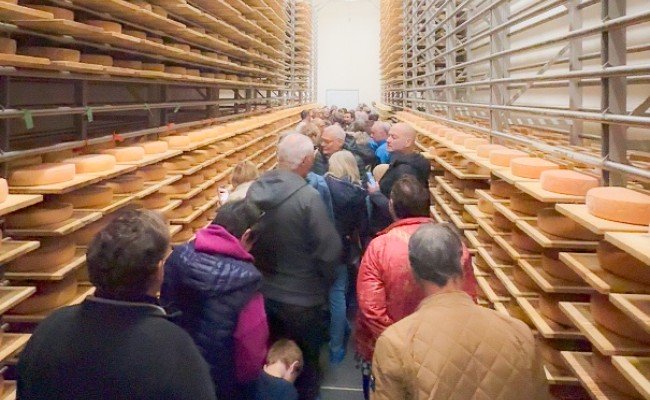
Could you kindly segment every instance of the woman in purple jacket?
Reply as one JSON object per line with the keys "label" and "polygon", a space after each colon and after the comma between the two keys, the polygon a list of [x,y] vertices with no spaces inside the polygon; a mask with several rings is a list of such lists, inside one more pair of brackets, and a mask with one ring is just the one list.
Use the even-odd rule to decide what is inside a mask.
{"label": "woman in purple jacket", "polygon": [[165,276],[161,294],[161,303],[172,312],[179,312],[174,321],[190,333],[210,367],[218,399],[245,399],[244,386],[258,377],[262,369],[266,354],[269,333],[262,295],[259,291],[262,275],[253,264],[254,260],[248,251],[251,245],[250,228],[260,216],[256,208],[240,200],[222,206],[212,224],[198,231],[195,240],[175,248],[165,265]]}

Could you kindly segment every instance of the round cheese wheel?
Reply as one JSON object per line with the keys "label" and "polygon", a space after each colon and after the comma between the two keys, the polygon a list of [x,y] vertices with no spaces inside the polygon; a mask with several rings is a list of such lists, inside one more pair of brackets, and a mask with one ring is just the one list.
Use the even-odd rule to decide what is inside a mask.
{"label": "round cheese wheel", "polygon": [[[98,233],[107,226],[110,221],[105,217],[88,225],[78,230],[70,235],[78,246],[85,246],[89,245],[92,240],[95,236]],[[114,214],[109,214],[110,216]]]}
{"label": "round cheese wheel", "polygon": [[145,209],[152,210],[159,209],[164,207],[168,205],[170,200],[168,195],[163,193],[154,193],[139,200],[139,204],[141,204]]}
{"label": "round cheese wheel", "polygon": [[227,78],[226,74],[222,73],[219,73],[215,74],[215,79],[220,79],[225,80]]}
{"label": "round cheese wheel", "polygon": [[181,149],[186,147],[190,144],[190,140],[188,136],[173,135],[175,136],[170,136],[164,137],[160,139],[168,143],[168,144],[171,149]]}
{"label": "round cheese wheel", "polygon": [[103,150],[102,153],[107,154],[113,155],[118,162],[130,162],[142,160],[144,158],[145,152],[142,147],[134,146],[127,147],[119,147],[111,149]]}
{"label": "round cheese wheel", "polygon": [[[604,356],[594,349],[591,359],[594,372],[597,378],[608,386],[614,389],[614,391],[619,392],[634,399],[643,399],[640,394],[625,376],[621,374],[619,370],[612,364],[611,357]],[[621,398],[623,396],[617,395],[613,395],[617,398]]]}
{"label": "round cheese wheel", "polygon": [[219,171],[217,167],[208,167],[201,170],[201,172],[206,180],[214,177],[218,175]]}
{"label": "round cheese wheel", "polygon": [[606,241],[600,241],[597,250],[598,259],[601,267],[607,271],[622,278],[648,285],[650,285],[650,266],[645,265],[644,263],[621,249]]}
{"label": "round cheese wheel", "polygon": [[470,213],[465,210],[463,210],[461,214],[462,220],[465,222],[474,224],[476,221],[472,216]]}
{"label": "round cheese wheel", "polygon": [[130,0],[130,2],[145,10],[150,11],[152,11],[152,5],[149,3],[143,0]]}
{"label": "round cheese wheel", "polygon": [[174,171],[181,171],[189,169],[193,166],[193,160],[186,156],[181,156],[165,161],[163,164],[164,168]]}
{"label": "round cheese wheel", "polygon": [[505,146],[496,144],[483,144],[485,145],[481,145],[477,146],[476,150],[477,152],[477,156],[483,158],[489,158],[489,156],[492,151],[499,150],[503,150],[507,149]]}
{"label": "round cheese wheel", "polygon": [[470,162],[467,163],[467,169],[468,173],[472,174],[483,175],[489,175],[490,173],[490,169],[485,167],[480,166],[480,165],[470,161]]}
{"label": "round cheese wheel", "polygon": [[452,140],[453,144],[461,145],[464,144],[465,140],[477,138],[475,136],[467,134],[460,134],[455,136],[454,136]]}
{"label": "round cheese wheel", "polygon": [[144,32],[136,30],[127,29],[123,29],[122,32],[125,35],[127,35],[135,37],[139,39],[146,40],[147,38],[147,34]]}
{"label": "round cheese wheel", "polygon": [[528,215],[535,216],[539,210],[547,207],[547,204],[539,201],[528,195],[521,192],[512,192],[510,198],[510,209],[517,212]]}
{"label": "round cheese wheel", "polygon": [[103,172],[112,170],[116,165],[116,157],[109,154],[87,154],[62,160],[63,163],[74,164],[75,166],[75,172],[78,174]]}
{"label": "round cheese wheel", "polygon": [[156,154],[165,153],[169,148],[169,144],[165,141],[159,140],[161,141],[150,141],[139,143],[135,145],[143,148],[145,154]]}
{"label": "round cheese wheel", "polygon": [[8,197],[9,192],[8,188],[8,184],[6,180],[2,178],[0,178],[0,203],[4,202]]}
{"label": "round cheese wheel", "polygon": [[139,191],[143,189],[145,181],[142,177],[135,175],[123,175],[106,182],[106,185],[110,186],[113,190],[115,194],[120,194],[131,193]]}
{"label": "round cheese wheel", "polygon": [[185,75],[187,71],[188,70],[184,67],[176,66],[165,66],[165,72],[167,73],[174,74]]}
{"label": "round cheese wheel", "polygon": [[513,267],[512,272],[513,280],[520,286],[528,290],[534,291],[538,292],[540,290],[538,286],[522,268],[518,267]]}
{"label": "round cheese wheel", "polygon": [[155,181],[159,181],[165,178],[167,174],[167,170],[161,165],[151,165],[140,168],[135,174],[141,177],[148,182]]}
{"label": "round cheese wheel", "polygon": [[469,149],[477,149],[478,146],[482,145],[489,144],[489,141],[487,139],[483,138],[471,137],[467,137],[469,138],[465,138],[463,142],[463,146]]}
{"label": "round cheese wheel", "polygon": [[482,212],[489,215],[493,215],[495,211],[495,210],[491,202],[483,198],[479,198],[478,201],[478,209]]}
{"label": "round cheese wheel", "polygon": [[77,50],[55,47],[29,46],[27,47],[23,47],[19,49],[19,53],[24,55],[36,57],[42,57],[47,58],[53,61],[80,62],[80,51]]}
{"label": "round cheese wheel", "polygon": [[509,167],[512,160],[516,158],[526,157],[527,153],[518,150],[510,149],[497,149],[489,152],[489,159],[490,163],[498,166]]}
{"label": "round cheese wheel", "polygon": [[209,223],[206,216],[202,215],[196,219],[189,224],[192,229],[196,232],[196,230],[203,228]]}
{"label": "round cheese wheel", "polygon": [[17,50],[17,45],[15,40],[7,38],[0,38],[0,53],[5,54],[15,54]]}
{"label": "round cheese wheel", "polygon": [[183,194],[188,192],[192,190],[191,184],[187,181],[181,180],[164,187],[159,190],[160,193],[167,194]]}
{"label": "round cheese wheel", "polygon": [[500,231],[504,231],[508,232],[512,230],[514,226],[514,224],[502,214],[499,212],[495,212],[492,217],[493,225],[496,229]]}
{"label": "round cheese wheel", "polygon": [[164,42],[165,41],[161,38],[155,37],[148,37],[147,40],[160,44],[163,44]]}
{"label": "round cheese wheel", "polygon": [[542,172],[549,170],[554,170],[559,169],[559,165],[540,158],[528,157],[513,158],[510,163],[511,170],[513,175],[520,177],[535,179],[539,178]]}
{"label": "round cheese wheel", "polygon": [[12,309],[11,313],[24,315],[40,313],[64,306],[74,298],[77,292],[77,280],[75,275],[71,275],[59,281],[53,281],[39,282],[36,293],[24,300]]}
{"label": "round cheese wheel", "polygon": [[165,66],[164,64],[160,63],[142,63],[142,69],[145,70],[160,72],[164,72]]}
{"label": "round cheese wheel", "polygon": [[8,181],[10,186],[33,186],[55,184],[69,181],[74,179],[75,175],[75,164],[46,163],[13,170],[10,174]]}
{"label": "round cheese wheel", "polygon": [[183,181],[189,182],[189,184],[193,187],[198,185],[204,182],[205,181],[204,177],[201,173],[197,173],[183,178]]}
{"label": "round cheese wheel", "polygon": [[113,59],[111,56],[95,54],[81,54],[80,58],[80,62],[84,63],[100,65],[109,67],[113,66]]}
{"label": "round cheese wheel", "polygon": [[516,304],[516,302],[511,301],[505,303],[505,307],[510,316],[519,320],[520,320],[530,327],[534,329],[534,324],[526,312],[524,312],[522,308]]}
{"label": "round cheese wheel", "polygon": [[548,363],[563,370],[567,369],[566,363],[560,352],[563,351],[590,351],[591,349],[589,343],[583,341],[569,340],[559,340],[557,339],[549,340],[538,337],[536,341],[536,345],[539,350],[541,357]]}
{"label": "round cheese wheel", "polygon": [[593,233],[576,222],[560,213],[553,208],[545,208],[538,211],[537,216],[537,225],[540,230],[546,233],[557,237],[570,239],[592,241],[598,240],[599,236]]}
{"label": "round cheese wheel", "polygon": [[101,207],[109,204],[113,200],[114,194],[113,190],[111,187],[99,185],[94,185],[65,194],[59,196],[59,200],[63,202],[72,204],[74,208],[82,208]]}
{"label": "round cheese wheel", "polygon": [[500,246],[496,244],[495,244],[491,247],[490,254],[497,262],[505,264],[512,264],[515,262],[514,261],[506,251]]}
{"label": "round cheese wheel", "polygon": [[75,242],[70,235],[53,238],[39,238],[40,242],[40,246],[38,249],[28,253],[11,262],[7,266],[7,270],[11,272],[49,272],[54,271],[70,263],[74,258],[76,250]]}
{"label": "round cheese wheel", "polygon": [[619,187],[598,187],[589,190],[586,195],[586,203],[589,213],[597,217],[607,220],[637,225],[650,225],[650,196],[633,190]]}
{"label": "round cheese wheel", "polygon": [[116,67],[141,70],[142,68],[143,70],[143,64],[141,61],[129,60],[114,60],[113,62],[113,66]]}
{"label": "round cheese wheel", "polygon": [[584,280],[563,262],[559,258],[559,250],[545,249],[542,254],[541,261],[541,266],[544,271],[553,277],[571,282],[580,283],[584,283]]}
{"label": "round cheese wheel", "polygon": [[497,295],[506,297],[509,296],[509,293],[502,283],[496,276],[492,275],[486,278],[486,279],[489,285],[492,289]]}
{"label": "round cheese wheel", "polygon": [[542,189],[555,193],[565,194],[579,196],[585,196],[587,192],[591,189],[599,186],[599,180],[593,177],[573,171],[567,170],[548,170],[542,172],[539,178]]}
{"label": "round cheese wheel", "polygon": [[512,235],[511,237],[512,243],[516,248],[527,252],[534,253],[541,253],[543,249],[540,245],[522,231],[517,227],[515,226],[512,231]]}
{"label": "round cheese wheel", "polygon": [[481,256],[477,255],[474,259],[475,259],[475,266],[479,269],[483,271],[491,271],[491,269],[489,265]]}
{"label": "round cheese wheel", "polygon": [[[196,69],[188,68],[186,72],[187,75],[190,76],[198,77],[202,76],[201,71],[198,69]],[[200,54],[200,50],[197,50],[196,51],[198,51]],[[192,52],[196,52],[193,49]]]}
{"label": "round cheese wheel", "polygon": [[200,75],[202,77],[210,79],[214,79],[216,76],[216,74],[215,73],[207,72],[201,72]]}
{"label": "round cheese wheel", "polygon": [[188,202],[183,202],[183,203],[174,209],[171,218],[184,218],[192,214],[194,210],[190,203],[186,203]]}
{"label": "round cheese wheel", "polygon": [[192,228],[188,225],[184,225],[182,230],[175,234],[171,239],[172,243],[181,243],[189,241],[192,237],[194,233]]}
{"label": "round cheese wheel", "polygon": [[538,305],[539,311],[543,316],[561,325],[567,326],[569,327],[574,326],[572,322],[560,308],[559,305],[559,301],[568,301],[560,296],[547,294],[540,294],[539,301]]}
{"label": "round cheese wheel", "polygon": [[84,22],[86,23],[86,24],[102,28],[104,31],[114,33],[122,33],[122,25],[118,23],[109,21],[99,20],[88,20]]}
{"label": "round cheese wheel", "polygon": [[490,182],[490,193],[494,196],[502,198],[509,198],[512,193],[517,192],[514,186],[505,181],[492,179]]}
{"label": "round cheese wheel", "polygon": [[35,5],[27,4],[28,7],[43,11],[52,13],[54,15],[54,19],[60,19],[70,21],[74,21],[74,12],[65,8],[49,6],[45,5]]}
{"label": "round cheese wheel", "polygon": [[209,158],[209,153],[206,151],[200,150],[196,150],[186,154],[189,158],[193,160],[195,164],[199,164],[204,162],[208,160]]}
{"label": "round cheese wheel", "polygon": [[188,200],[187,199],[188,205],[189,204],[195,209],[199,208],[204,205],[207,200],[206,199],[205,195],[202,193],[198,195]]}
{"label": "round cheese wheel", "polygon": [[73,208],[72,204],[53,201],[47,201],[10,214],[5,217],[5,224],[7,228],[18,229],[23,229],[50,225],[59,223],[67,220],[71,218],[73,214]]}
{"label": "round cheese wheel", "polygon": [[650,334],[645,331],[640,325],[626,315],[610,302],[607,295],[593,294],[590,301],[590,312],[595,322],[605,328],[621,336],[646,344],[650,344]]}
{"label": "round cheese wheel", "polygon": [[167,12],[164,8],[156,5],[152,5],[152,12],[162,17],[167,18],[168,13]]}

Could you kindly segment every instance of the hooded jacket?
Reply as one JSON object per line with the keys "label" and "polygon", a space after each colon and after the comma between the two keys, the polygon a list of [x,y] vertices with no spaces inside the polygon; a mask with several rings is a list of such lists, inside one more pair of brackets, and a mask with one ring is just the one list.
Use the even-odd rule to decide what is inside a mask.
{"label": "hooded jacket", "polygon": [[254,230],[255,243],[252,252],[257,261],[257,265],[264,274],[263,295],[267,298],[278,302],[305,307],[311,307],[325,304],[328,292],[334,276],[334,268],[339,260],[341,249],[341,242],[333,223],[328,216],[322,200],[317,191],[308,185],[305,179],[291,171],[275,170],[263,174],[249,189],[247,200],[257,206],[263,213]]}
{"label": "hooded jacket", "polygon": [[405,175],[409,174],[414,176],[421,182],[424,187],[428,186],[428,180],[431,168],[430,162],[417,151],[412,153],[392,153],[389,167],[385,174],[380,181],[380,187],[381,193],[389,199],[390,193],[395,182]]}
{"label": "hooded jacket", "polygon": [[254,258],[242,248],[239,241],[219,225],[210,225],[197,232],[195,241],[176,247],[166,262],[164,282],[161,292],[161,303],[171,311],[181,312],[175,321],[191,335],[210,367],[218,398],[242,398],[236,383],[255,379],[261,370],[266,353],[266,343],[268,339],[268,327],[262,299],[259,291],[262,276],[252,263]]}
{"label": "hooded jacket", "polygon": [[331,194],[335,219],[335,225],[338,232],[342,239],[344,248],[343,253],[344,260],[347,260],[346,256],[348,255],[352,241],[350,240],[352,235],[358,231],[360,240],[363,245],[367,244],[368,239],[368,220],[366,200],[367,195],[367,191],[360,186],[354,184],[348,180],[340,179],[328,174],[324,177]]}

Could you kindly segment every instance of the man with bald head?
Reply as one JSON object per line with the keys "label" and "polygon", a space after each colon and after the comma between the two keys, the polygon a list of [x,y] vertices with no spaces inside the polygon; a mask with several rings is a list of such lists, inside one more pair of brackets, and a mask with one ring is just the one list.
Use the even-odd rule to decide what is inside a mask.
{"label": "man with bald head", "polygon": [[335,124],[324,129],[321,138],[319,151],[317,152],[312,170],[315,174],[324,175],[329,170],[329,158],[338,151],[345,150],[352,152],[356,159],[360,174],[364,180],[366,170],[364,161],[359,154],[359,150],[353,138],[349,139],[342,127]]}

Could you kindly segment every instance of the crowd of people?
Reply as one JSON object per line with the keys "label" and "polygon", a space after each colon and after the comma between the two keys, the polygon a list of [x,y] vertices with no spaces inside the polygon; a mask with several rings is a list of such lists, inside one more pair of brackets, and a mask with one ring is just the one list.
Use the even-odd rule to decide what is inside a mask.
{"label": "crowd of people", "polygon": [[[222,191],[220,209],[212,224],[198,231],[194,240],[171,249],[168,228],[159,214],[131,209],[117,218],[95,237],[87,251],[87,267],[96,292],[81,304],[56,311],[37,327],[18,362],[18,394],[21,399],[188,399],[318,400],[322,375],[321,350],[328,348],[328,363],[334,368],[347,357],[356,357],[360,368],[359,381],[366,399],[544,399],[548,393],[530,329],[523,323],[476,305],[476,285],[470,255],[453,226],[435,223],[429,216],[429,163],[416,149],[416,131],[407,124],[383,122],[363,104],[354,110],[329,107],[302,112],[296,131],[282,133],[277,144],[278,167],[261,175],[249,161],[235,166],[229,191]],[[349,338],[353,338],[355,354],[347,354]]]}

